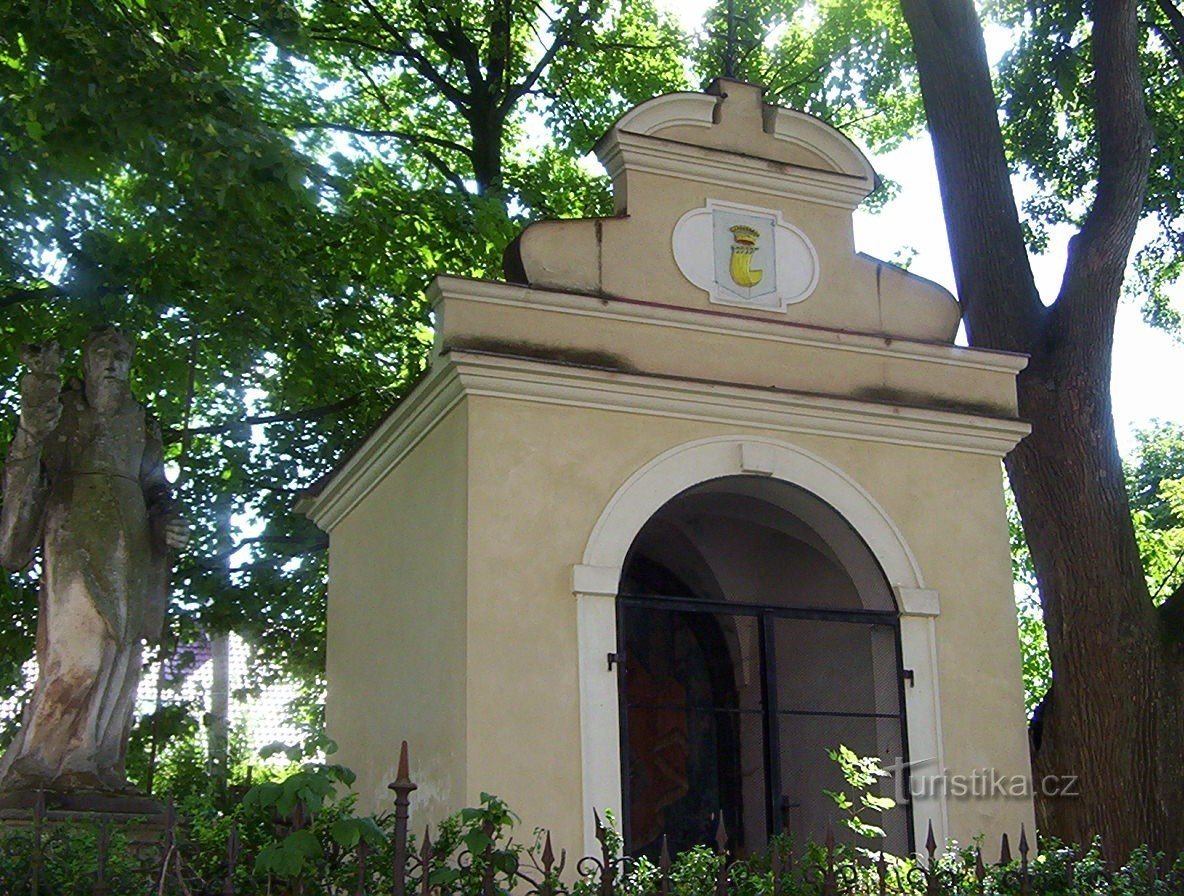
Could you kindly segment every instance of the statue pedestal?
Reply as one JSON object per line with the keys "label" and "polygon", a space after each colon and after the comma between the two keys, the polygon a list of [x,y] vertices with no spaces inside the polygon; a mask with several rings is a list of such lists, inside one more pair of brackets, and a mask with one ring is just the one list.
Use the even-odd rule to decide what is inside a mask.
{"label": "statue pedestal", "polygon": [[54,831],[60,829],[83,829],[93,831],[103,842],[116,830],[128,849],[140,860],[153,863],[164,857],[158,855],[167,843],[175,842],[177,819],[174,809],[152,798],[137,794],[117,794],[85,791],[75,792],[40,790],[20,790],[0,793],[0,834],[18,831],[30,832],[33,837],[33,848],[40,851],[44,840],[54,838]]}
{"label": "statue pedestal", "polygon": [[166,811],[164,804],[152,798],[138,794],[120,794],[89,791],[17,790],[0,793],[0,821],[29,821],[39,814],[44,818],[58,820],[77,816],[80,820],[100,815],[117,816],[120,820],[137,816],[153,821],[163,821]]}

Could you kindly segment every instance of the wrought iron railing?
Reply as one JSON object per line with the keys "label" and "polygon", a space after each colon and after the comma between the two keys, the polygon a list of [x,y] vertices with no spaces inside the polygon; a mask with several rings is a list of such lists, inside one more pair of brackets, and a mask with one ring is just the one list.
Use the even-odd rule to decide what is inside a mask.
{"label": "wrought iron railing", "polygon": [[[740,860],[726,854],[727,836],[721,825],[715,843],[673,858],[664,845],[656,861],[619,855],[620,838],[596,816],[599,855],[583,857],[569,866],[565,853],[555,854],[549,834],[542,834],[534,849],[498,842],[496,825],[488,819],[476,828],[479,850],[434,844],[428,831],[418,841],[409,835],[410,796],[414,790],[404,743],[396,781],[389,785],[396,798],[378,843],[364,838],[347,847],[338,844],[321,860],[286,878],[257,871],[257,857],[244,850],[238,829],[229,825],[215,855],[193,840],[190,829],[171,807],[149,823],[101,815],[85,819],[57,817],[40,798],[24,818],[6,818],[0,843],[0,866],[11,877],[3,882],[6,896],[77,894],[115,896],[182,894],[186,896],[475,896],[839,896],[1079,896],[1101,894],[1164,896],[1184,893],[1184,863],[1169,864],[1159,857],[1140,853],[1122,867],[1109,867],[1095,850],[1052,849],[1034,857],[1026,832],[1021,830],[1014,857],[1006,834],[1002,838],[998,863],[987,865],[980,847],[939,852],[931,829],[922,854],[904,858],[839,844],[829,830],[824,843],[797,850],[777,836],[763,854]],[[279,823],[281,838],[310,828],[315,819],[297,808]]]}

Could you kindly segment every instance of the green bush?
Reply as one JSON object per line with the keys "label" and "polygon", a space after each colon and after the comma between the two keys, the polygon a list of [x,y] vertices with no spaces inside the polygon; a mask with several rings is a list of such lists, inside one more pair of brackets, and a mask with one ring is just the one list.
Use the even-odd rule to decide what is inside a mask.
{"label": "green bush", "polygon": [[[110,825],[106,882],[110,896],[212,896],[223,893],[228,873],[239,896],[334,896],[356,892],[360,882],[371,896],[392,893],[394,814],[357,814],[352,772],[340,765],[308,762],[279,779],[257,782],[228,808],[220,808],[188,786],[194,753],[188,758],[175,769],[175,780],[182,785],[184,818],[163,879],[160,847],[136,847],[131,829]],[[1141,849],[1120,869],[1107,869],[1097,844],[1082,852],[1050,842],[1027,864],[980,868],[974,849],[950,848],[929,867],[916,859],[885,856],[866,846],[795,845],[781,835],[764,852],[736,862],[707,846],[695,847],[671,859],[668,884],[671,896],[714,896],[722,876],[730,896],[773,896],[775,873],[783,896],[879,896],[881,867],[886,874],[885,892],[899,896],[1008,896],[1026,891],[1043,896],[1175,896],[1184,891],[1184,859],[1173,866]],[[531,891],[559,896],[599,896],[607,874],[611,876],[614,896],[648,896],[662,891],[663,871],[648,860],[623,857],[621,839],[610,822],[600,828],[603,856],[570,865],[548,853],[545,832],[535,831],[529,847],[513,840],[517,819],[502,800],[484,793],[479,806],[464,809],[442,822],[428,841],[408,838],[407,894],[419,894],[426,874],[429,888],[443,896]],[[4,828],[0,835],[0,894],[18,896],[31,893],[35,865],[41,894],[90,894],[95,891],[99,851],[96,825],[73,823],[45,824],[38,852],[31,827]],[[852,796],[835,802],[857,812],[878,808]],[[856,832],[875,838],[866,822],[857,819]],[[871,771],[860,766],[858,780],[866,785]]]}

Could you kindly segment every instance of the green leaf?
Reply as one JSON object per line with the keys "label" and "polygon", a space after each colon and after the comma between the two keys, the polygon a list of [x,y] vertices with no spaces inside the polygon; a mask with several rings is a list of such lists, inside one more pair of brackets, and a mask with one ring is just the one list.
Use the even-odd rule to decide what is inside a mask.
{"label": "green leaf", "polygon": [[896,801],[892,798],[882,797],[869,793],[865,793],[862,797],[862,801],[865,807],[882,812],[893,809],[896,805]]}
{"label": "green leaf", "polygon": [[470,831],[464,835],[463,842],[465,846],[471,854],[476,855],[483,853],[486,849],[492,846],[494,842],[491,837],[480,829]]}

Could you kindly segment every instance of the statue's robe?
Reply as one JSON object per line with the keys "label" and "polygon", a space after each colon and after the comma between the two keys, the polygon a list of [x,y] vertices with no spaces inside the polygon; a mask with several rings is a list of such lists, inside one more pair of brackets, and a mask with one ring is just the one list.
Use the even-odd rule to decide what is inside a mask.
{"label": "statue's robe", "polygon": [[167,604],[169,559],[163,536],[163,517],[170,503],[159,434],[147,421],[144,409],[126,392],[118,408],[105,414],[89,405],[81,388],[62,392],[62,417],[53,434],[40,446],[19,430],[6,461],[4,501],[0,513],[0,557],[10,569],[28,565],[38,544],[42,547],[42,576],[38,630],[38,678],[19,733],[0,763],[0,788],[27,788],[125,790],[124,759],[140,671],[142,638],[158,636]]}

